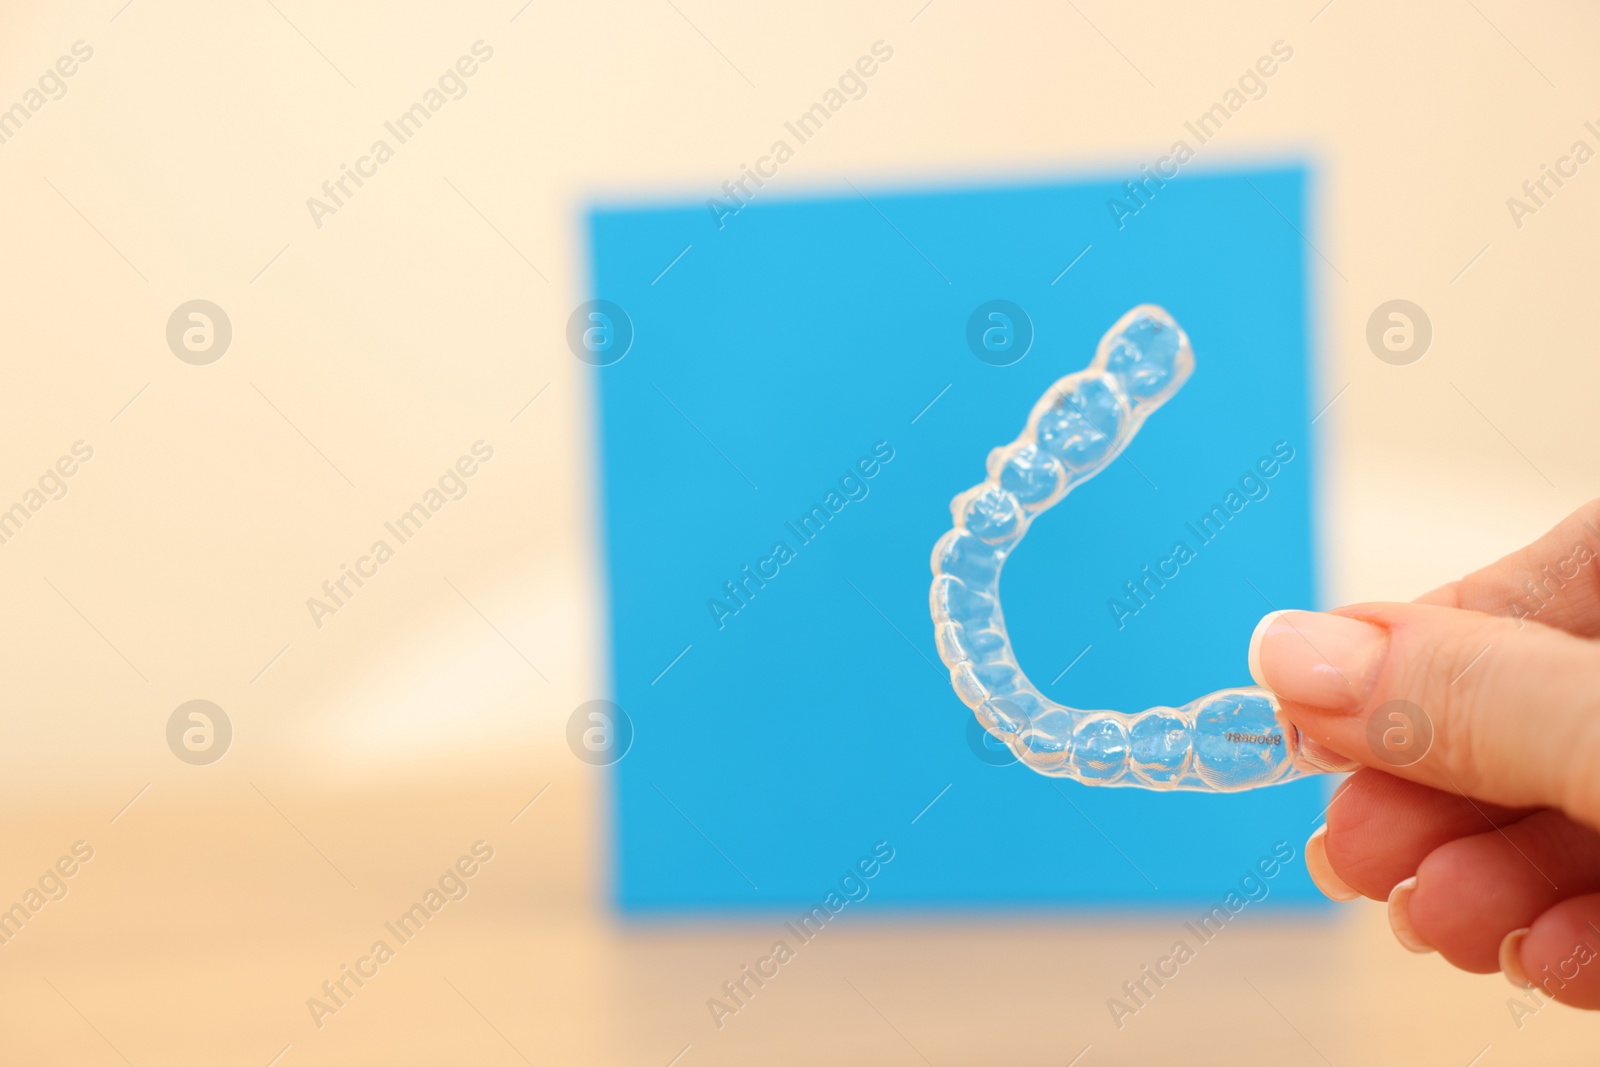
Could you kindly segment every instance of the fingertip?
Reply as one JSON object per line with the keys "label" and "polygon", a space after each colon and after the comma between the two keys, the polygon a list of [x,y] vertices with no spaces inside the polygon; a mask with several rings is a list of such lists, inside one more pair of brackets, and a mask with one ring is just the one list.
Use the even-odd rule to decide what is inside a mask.
{"label": "fingertip", "polygon": [[1388,921],[1397,940],[1409,951],[1420,955],[1437,951],[1416,932],[1410,917],[1410,902],[1417,886],[1417,877],[1413,875],[1396,884],[1389,894],[1386,904]]}
{"label": "fingertip", "polygon": [[1252,635],[1249,659],[1253,678],[1281,700],[1340,718],[1350,718],[1360,710],[1382,670],[1389,641],[1386,629],[1365,619],[1338,613],[1297,610],[1274,611],[1260,621]]}
{"label": "fingertip", "polygon": [[1347,777],[1335,790],[1325,811],[1327,836],[1322,845],[1329,864],[1339,871],[1342,881],[1373,901],[1385,902],[1398,882],[1416,873],[1422,860],[1442,843],[1483,829],[1484,817],[1468,801],[1365,767]]}
{"label": "fingertip", "polygon": [[1513,986],[1523,989],[1531,989],[1534,985],[1529,979],[1521,961],[1521,947],[1530,932],[1530,927],[1523,927],[1512,931],[1504,937],[1499,947],[1498,956],[1501,971]]}
{"label": "fingertip", "polygon": [[1254,629],[1249,642],[1247,662],[1250,675],[1257,686],[1268,688],[1260,663],[1260,655],[1261,645],[1265,634],[1275,620],[1287,612],[1284,610],[1274,610],[1263,616]]}
{"label": "fingertip", "polygon": [[1593,1010],[1600,1006],[1600,941],[1600,895],[1588,894],[1563,900],[1536,918],[1520,938],[1512,939],[1512,951],[1502,959],[1502,970],[1512,979],[1514,974],[1504,965],[1509,962],[1529,987],[1567,1006]]}
{"label": "fingertip", "polygon": [[1304,853],[1306,868],[1314,884],[1328,898],[1337,902],[1348,902],[1357,899],[1361,894],[1344,882],[1334,871],[1327,857],[1326,846],[1327,827],[1325,823],[1314,831],[1306,843]]}

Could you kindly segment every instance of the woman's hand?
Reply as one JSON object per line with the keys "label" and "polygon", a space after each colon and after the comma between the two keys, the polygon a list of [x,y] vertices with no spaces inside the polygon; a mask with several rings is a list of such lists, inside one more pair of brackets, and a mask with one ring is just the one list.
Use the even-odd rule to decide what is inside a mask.
{"label": "woman's hand", "polygon": [[1363,603],[1329,613],[1277,612],[1264,618],[1252,637],[1249,666],[1256,681],[1278,695],[1289,718],[1310,738],[1365,765],[1343,783],[1305,850],[1307,866],[1321,890],[1337,901],[1363,895],[1387,902],[1396,937],[1413,952],[1437,951],[1455,966],[1478,974],[1502,970],[1515,985],[1535,984],[1563,1004],[1600,1009],[1600,642],[1600,502],[1596,500],[1525,549],[1411,604]]}

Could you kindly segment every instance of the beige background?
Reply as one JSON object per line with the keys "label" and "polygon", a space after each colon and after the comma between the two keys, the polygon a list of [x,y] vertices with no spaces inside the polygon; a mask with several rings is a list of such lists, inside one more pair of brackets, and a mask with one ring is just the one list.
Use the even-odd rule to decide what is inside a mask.
{"label": "beige background", "polygon": [[[1594,1044],[1590,1020],[1554,1007],[1516,1028],[1501,978],[1462,976],[1394,945],[1376,905],[1354,905],[1326,924],[1241,923],[1118,1032],[1104,1001],[1181,932],[1173,919],[949,918],[841,923],[718,1032],[703,1001],[771,944],[775,924],[624,926],[603,906],[602,781],[564,748],[566,716],[604,688],[586,372],[564,347],[565,320],[584,293],[580,209],[598,197],[713,194],[879,38],[896,57],[782,173],[774,192],[1127,169],[1154,158],[1280,38],[1295,56],[1203,152],[1195,167],[1298,154],[1319,165],[1318,297],[1327,599],[1406,598],[1527,540],[1595,492],[1593,299],[1600,231],[1600,163],[1591,163],[1519,230],[1504,202],[1600,118],[1593,53],[1600,13],[1584,4],[1297,2],[1132,8],[1115,4],[826,3],[774,8],[685,0],[582,4],[111,0],[62,6],[22,0],[0,7],[0,108],[12,104],[79,39],[95,54],[0,152],[1,508],[81,438],[95,450],[69,487],[1,548],[0,899],[15,900],[77,839],[96,855],[0,955],[0,1061],[23,1064],[670,1063],[1056,1063],[1239,1063],[1570,1063]],[[470,889],[318,1031],[304,1002],[477,839],[497,849]],[[337,615],[314,628],[304,603],[479,438],[496,458]],[[480,38],[495,57],[320,230],[304,204]],[[197,697],[225,707],[237,733],[225,760],[197,769],[173,758],[162,733],[174,707]],[[1408,368],[1378,362],[1363,341],[1372,308],[1399,296],[1424,306],[1436,330],[1428,356]],[[225,307],[235,334],[225,358],[201,368],[174,359],[163,334],[174,307],[199,296]]]}

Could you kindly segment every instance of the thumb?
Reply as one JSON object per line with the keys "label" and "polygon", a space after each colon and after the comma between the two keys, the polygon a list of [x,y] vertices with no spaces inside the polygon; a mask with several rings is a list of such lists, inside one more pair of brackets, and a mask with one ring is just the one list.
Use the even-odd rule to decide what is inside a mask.
{"label": "thumb", "polygon": [[1363,763],[1416,782],[1508,806],[1553,806],[1600,830],[1600,645],[1538,624],[1427,604],[1361,604],[1329,613],[1277,611],[1260,620],[1250,643],[1250,671],[1257,682],[1280,697],[1286,716],[1310,738]]}

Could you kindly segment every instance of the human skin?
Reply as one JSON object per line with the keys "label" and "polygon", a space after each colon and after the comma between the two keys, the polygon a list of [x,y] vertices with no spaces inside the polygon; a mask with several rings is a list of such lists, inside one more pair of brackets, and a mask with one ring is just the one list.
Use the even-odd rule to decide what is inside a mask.
{"label": "human skin", "polygon": [[[1286,715],[1305,736],[1363,765],[1342,784],[1306,848],[1306,865],[1322,891],[1335,900],[1385,900],[1397,939],[1414,952],[1436,952],[1456,967],[1475,973],[1503,972],[1516,986],[1536,985],[1560,1003],[1600,1010],[1600,513],[1600,499],[1583,507],[1533,544],[1411,603],[1363,603],[1328,612],[1275,612],[1263,619],[1251,639],[1250,666],[1255,681],[1278,695]],[[1405,766],[1368,739],[1374,712],[1388,719],[1397,699],[1412,703],[1432,726],[1431,746]]]}

